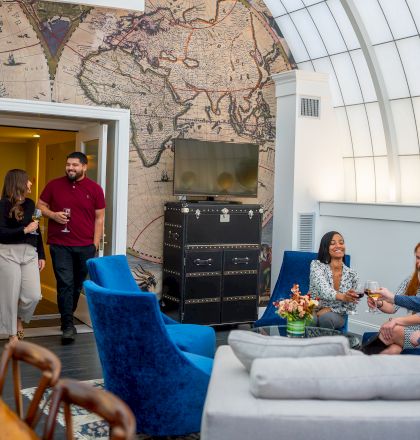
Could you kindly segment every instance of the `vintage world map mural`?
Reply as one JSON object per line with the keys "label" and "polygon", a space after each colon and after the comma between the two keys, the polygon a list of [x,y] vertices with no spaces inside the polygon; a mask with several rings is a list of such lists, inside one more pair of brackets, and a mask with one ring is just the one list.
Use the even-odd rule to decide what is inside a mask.
{"label": "vintage world map mural", "polygon": [[257,143],[260,147],[260,161],[258,185],[258,202],[264,205],[264,226],[272,217],[275,131],[275,107],[274,85],[269,75],[294,67],[282,38],[262,0],[251,1],[227,0],[146,0],[144,13],[41,1],[16,1],[2,0],[0,4],[0,97],[129,108],[131,112],[131,128],[127,241],[130,252],[158,265],[162,261],[163,205],[166,200],[172,200],[173,148],[172,139],[179,137]]}

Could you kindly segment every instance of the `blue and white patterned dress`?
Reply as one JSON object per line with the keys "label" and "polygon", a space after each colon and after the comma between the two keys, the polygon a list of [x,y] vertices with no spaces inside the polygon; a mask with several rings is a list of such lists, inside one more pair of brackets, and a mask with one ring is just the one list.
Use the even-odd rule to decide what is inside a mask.
{"label": "blue and white patterned dress", "polygon": [[[326,307],[330,307],[333,312],[343,315],[347,314],[349,310],[355,310],[356,304],[354,303],[335,300],[336,292],[333,286],[333,276],[331,268],[329,264],[325,264],[318,260],[312,260],[310,267],[310,281],[309,290],[313,296],[317,296],[320,300],[319,309]],[[339,293],[345,293],[351,289],[356,289],[359,282],[358,274],[343,263],[342,274],[339,289]]]}
{"label": "blue and white patterned dress", "polygon": [[[406,326],[404,328],[404,342],[403,349],[409,348],[413,348],[415,347],[411,344],[410,339],[411,334],[415,331],[420,330],[420,324],[416,324],[418,325],[414,325]],[[396,292],[396,295],[405,295],[407,287],[411,278],[411,276],[409,276],[401,283]],[[416,296],[420,297],[420,288],[416,291]],[[400,308],[399,306],[395,305],[394,308],[394,313]],[[419,312],[416,314],[420,316]]]}

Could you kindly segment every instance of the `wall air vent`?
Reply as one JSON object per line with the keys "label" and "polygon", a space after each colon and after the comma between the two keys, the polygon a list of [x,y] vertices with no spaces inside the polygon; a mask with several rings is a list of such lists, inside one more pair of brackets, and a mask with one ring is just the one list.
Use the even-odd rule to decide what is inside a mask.
{"label": "wall air vent", "polygon": [[299,228],[298,245],[298,250],[303,251],[314,252],[314,231],[315,217],[315,213],[298,213]]}
{"label": "wall air vent", "polygon": [[301,108],[300,115],[303,116],[308,117],[319,118],[320,101],[319,98],[310,98],[302,97],[301,100]]}

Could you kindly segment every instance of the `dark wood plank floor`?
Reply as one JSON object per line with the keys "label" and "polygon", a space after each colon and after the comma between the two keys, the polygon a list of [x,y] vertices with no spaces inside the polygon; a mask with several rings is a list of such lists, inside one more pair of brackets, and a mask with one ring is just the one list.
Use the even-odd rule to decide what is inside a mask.
{"label": "dark wood plank floor", "polygon": [[[34,338],[26,338],[27,341],[40,345],[54,352],[60,359],[62,363],[62,377],[84,380],[102,378],[102,372],[97,352],[96,345],[93,333],[77,335],[77,341],[71,345],[61,345],[61,336],[53,336]],[[37,385],[39,378],[37,370],[30,366],[22,363],[21,367],[22,375],[22,388],[29,388]],[[3,394],[4,400],[9,404],[13,402],[12,385],[11,377],[8,377]],[[2,350],[7,341],[0,341],[0,352]]]}

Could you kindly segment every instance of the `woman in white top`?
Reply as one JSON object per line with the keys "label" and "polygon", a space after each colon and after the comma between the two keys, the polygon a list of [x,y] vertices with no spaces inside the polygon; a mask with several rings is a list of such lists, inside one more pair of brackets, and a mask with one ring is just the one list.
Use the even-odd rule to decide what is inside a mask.
{"label": "woman in white top", "polygon": [[355,291],[357,287],[359,280],[357,273],[344,264],[345,250],[346,250],[344,240],[342,235],[335,231],[330,231],[322,237],[318,253],[318,259],[311,262],[310,271],[310,283],[309,290],[314,297],[318,297],[320,301],[319,307],[316,313],[317,322],[318,326],[336,329],[342,328],[345,322],[345,317],[349,310],[354,310],[359,297]]}

